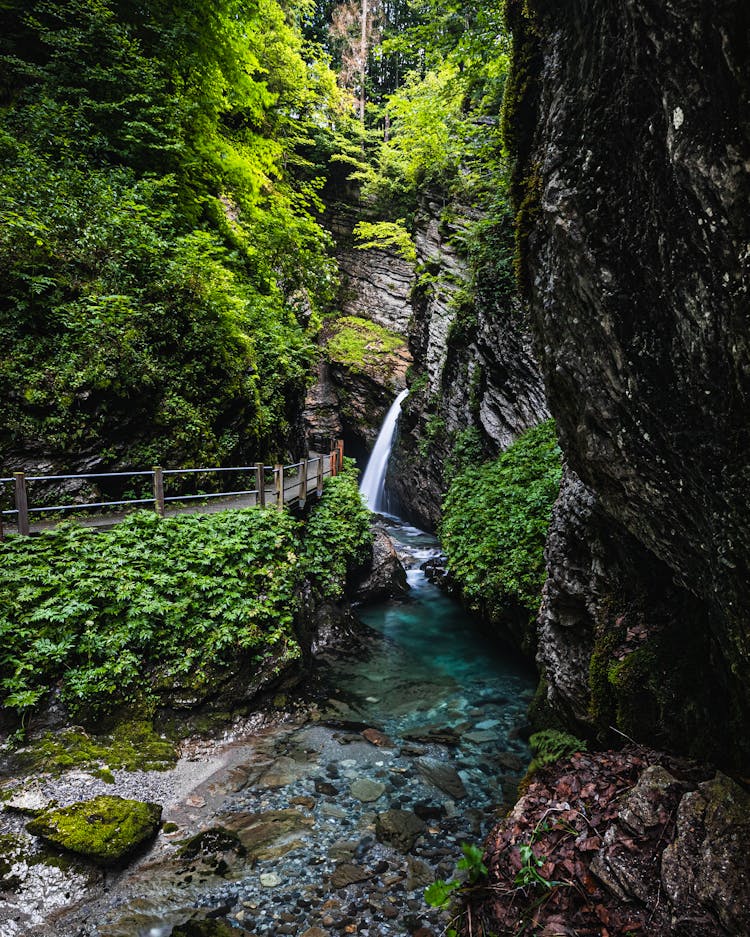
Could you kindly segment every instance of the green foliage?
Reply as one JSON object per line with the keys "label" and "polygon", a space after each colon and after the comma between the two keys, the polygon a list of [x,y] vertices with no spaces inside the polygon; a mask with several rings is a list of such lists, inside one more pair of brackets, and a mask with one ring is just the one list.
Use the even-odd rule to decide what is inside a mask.
{"label": "green foliage", "polygon": [[499,7],[469,7],[461,0],[446,4],[431,0],[413,4],[411,25],[387,36],[380,49],[385,58],[395,55],[407,62],[418,48],[420,62],[414,62],[404,80],[399,81],[385,100],[382,119],[388,121],[388,132],[374,150],[374,162],[354,175],[365,183],[365,193],[383,207],[386,216],[395,210],[413,212],[418,189],[438,185],[448,187],[453,194],[491,202],[497,190],[498,174],[504,173],[497,118],[509,65],[510,42]]}
{"label": "green foliage", "polygon": [[546,856],[538,856],[534,850],[534,846],[544,834],[553,828],[547,820],[540,820],[533,829],[528,843],[521,843],[518,848],[521,861],[521,866],[514,879],[514,883],[518,888],[539,887],[548,890],[554,887],[566,884],[560,881],[548,879],[541,874],[540,870],[546,862]]}
{"label": "green foliage", "polygon": [[214,677],[243,660],[252,672],[270,657],[292,659],[300,654],[294,631],[295,595],[301,574],[298,559],[297,524],[285,512],[248,510],[161,520],[152,514],[135,514],[111,530],[99,533],[72,525],[32,538],[14,538],[2,544],[0,572],[0,635],[0,685],[4,706],[21,710],[35,705],[51,687],[60,684],[63,699],[72,713],[99,714],[130,700],[155,699],[160,691],[183,685],[198,691]]}
{"label": "green foliage", "polygon": [[424,896],[426,902],[429,906],[442,909],[446,909],[450,907],[454,891],[462,886],[460,882],[456,880],[449,880],[449,881],[438,879],[425,889]]}
{"label": "green foliage", "polygon": [[[161,519],[150,513],[135,514],[107,532],[67,525],[31,538],[13,537],[0,544],[0,703],[23,714],[37,705],[56,686],[71,714],[97,718],[130,702],[147,711],[158,699],[178,691],[200,698],[240,667],[251,675],[270,663],[281,666],[301,656],[297,635],[298,592],[307,576],[327,599],[338,600],[343,594],[347,573],[363,563],[372,540],[368,513],[359,496],[354,465],[347,460],[344,472],[326,482],[322,498],[313,506],[305,529],[285,511],[252,509]],[[84,735],[60,746],[45,745],[35,756],[51,764],[102,759],[115,768],[121,763],[99,755],[107,740],[92,741]],[[132,748],[163,758],[162,750],[141,722],[130,722],[115,730],[112,741],[128,764]]]}
{"label": "green foliage", "polygon": [[404,259],[410,262],[416,261],[416,249],[412,238],[405,226],[404,218],[391,222],[382,221],[378,222],[359,221],[352,231],[359,242],[356,247],[363,250],[373,248],[384,250],[393,249]]}
{"label": "green foliage", "polygon": [[475,426],[470,426],[456,433],[453,443],[451,453],[444,466],[444,477],[450,483],[456,475],[471,465],[480,463],[483,459],[484,453],[483,442],[480,430]]}
{"label": "green foliage", "polygon": [[[463,879],[437,880],[425,889],[424,894],[425,901],[429,906],[452,911],[454,918],[453,923],[457,923],[462,919],[464,912],[464,904],[471,891],[481,886],[489,871],[483,861],[483,849],[473,844],[464,843],[461,848],[463,855],[457,864],[457,869],[463,873]],[[457,937],[457,930],[450,926],[446,932],[447,937]]]}
{"label": "green foliage", "polygon": [[418,445],[419,451],[422,458],[427,458],[432,447],[443,441],[446,431],[446,426],[444,418],[438,413],[431,413],[425,424],[423,432]]}
{"label": "green foliage", "polygon": [[546,729],[530,735],[530,745],[534,756],[529,769],[529,774],[542,767],[567,757],[577,752],[586,750],[587,746],[585,742],[563,731],[552,729]]}
{"label": "green foliage", "polygon": [[360,567],[366,559],[373,537],[370,521],[370,512],[364,507],[357,483],[357,473],[352,460],[345,459],[344,469],[339,475],[326,480],[322,498],[315,505],[305,527],[303,560],[309,575],[324,597],[333,600],[340,598],[343,593],[348,574]]}
{"label": "green foliage", "polygon": [[345,316],[332,321],[330,327],[331,333],[326,344],[326,354],[331,361],[344,366],[356,373],[369,369],[377,369],[379,374],[387,376],[393,370],[393,362],[388,359],[395,352],[405,347],[404,337],[370,320],[354,316]]}
{"label": "green foliage", "polygon": [[473,844],[463,843],[462,848],[463,856],[457,864],[457,868],[465,872],[469,886],[476,885],[479,881],[487,875],[487,868],[483,861],[483,850],[479,847]]}
{"label": "green foliage", "polygon": [[36,446],[61,456],[103,451],[114,464],[235,461],[283,449],[306,382],[313,351],[305,326],[327,309],[335,290],[335,267],[328,256],[329,240],[317,223],[321,168],[302,155],[311,148],[310,133],[335,122],[340,103],[333,77],[318,56],[304,48],[295,24],[295,4],[287,12],[274,0],[248,6],[233,0],[150,5],[142,9],[108,0],[67,0],[58,4],[10,1],[0,12],[0,97],[0,271],[2,275],[0,393],[6,404],[0,435],[0,451]]}
{"label": "green foliage", "polygon": [[561,474],[560,452],[557,446],[553,421],[549,421],[527,431],[495,461],[479,466],[470,466],[454,477],[444,503],[441,539],[448,558],[448,567],[470,605],[487,613],[491,619],[499,619],[510,606],[520,606],[532,621],[538,609],[544,577],[543,551],[553,503],[558,491]]}

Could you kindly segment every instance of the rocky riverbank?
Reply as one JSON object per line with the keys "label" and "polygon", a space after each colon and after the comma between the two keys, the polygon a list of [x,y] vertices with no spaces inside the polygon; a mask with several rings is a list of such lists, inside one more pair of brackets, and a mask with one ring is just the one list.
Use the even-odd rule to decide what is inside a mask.
{"label": "rocky riverbank", "polygon": [[[7,778],[3,788],[7,802],[1,818],[7,860],[1,869],[0,924],[9,937],[176,937],[239,934],[275,937],[282,934],[333,937],[354,933],[377,937],[439,934],[446,924],[443,913],[424,904],[423,891],[434,879],[454,876],[463,843],[479,843],[504,806],[509,806],[529,756],[522,735],[532,681],[512,663],[488,662],[483,644],[472,645],[461,611],[425,581],[419,565],[435,551],[434,542],[407,527],[397,534],[411,546],[398,548],[408,567],[411,596],[366,610],[385,624],[376,631],[362,625],[346,637],[346,648],[319,648],[313,674],[303,694],[277,698],[266,713],[234,721],[221,737],[182,742],[177,763],[161,771],[84,765],[60,772]],[[153,801],[161,805],[163,825],[150,850],[125,868],[110,868],[55,849],[25,831],[29,816],[53,800],[62,806],[104,794]],[[389,616],[405,622],[406,633],[427,644],[404,645]],[[415,628],[417,614],[429,619],[429,626]],[[454,647],[441,637],[457,631]]]}

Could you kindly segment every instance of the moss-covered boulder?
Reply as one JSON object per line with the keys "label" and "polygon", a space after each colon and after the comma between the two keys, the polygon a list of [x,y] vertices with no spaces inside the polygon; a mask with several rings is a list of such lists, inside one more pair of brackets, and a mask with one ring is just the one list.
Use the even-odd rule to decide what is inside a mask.
{"label": "moss-covered boulder", "polygon": [[161,819],[162,808],[158,804],[127,799],[115,796],[99,796],[90,800],[77,803],[67,807],[45,811],[27,824],[26,830],[59,848],[88,858],[101,865],[117,865],[129,858],[145,843],[155,836]]}
{"label": "moss-covered boulder", "polygon": [[234,928],[225,920],[215,920],[192,920],[178,926],[172,930],[172,937],[241,937],[242,934],[247,934],[247,930],[238,930]]}

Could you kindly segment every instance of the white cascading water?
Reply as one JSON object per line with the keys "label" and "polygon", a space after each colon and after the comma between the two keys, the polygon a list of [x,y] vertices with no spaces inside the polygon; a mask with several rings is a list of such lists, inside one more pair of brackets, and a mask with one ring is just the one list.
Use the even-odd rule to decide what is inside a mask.
{"label": "white cascading water", "polygon": [[408,390],[404,389],[397,397],[387,413],[367,464],[366,469],[359,488],[361,494],[370,510],[374,512],[380,512],[384,510],[385,478],[402,402],[408,394]]}

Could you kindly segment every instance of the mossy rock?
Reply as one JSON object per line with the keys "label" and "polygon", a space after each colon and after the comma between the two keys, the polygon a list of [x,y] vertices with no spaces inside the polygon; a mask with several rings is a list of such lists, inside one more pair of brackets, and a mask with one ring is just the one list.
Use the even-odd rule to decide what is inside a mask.
{"label": "mossy rock", "polygon": [[176,927],[172,931],[172,937],[240,937],[238,936],[248,932],[244,930],[239,931],[231,926],[227,921],[218,919],[211,920],[189,921]]}
{"label": "mossy rock", "polygon": [[124,720],[112,730],[111,734],[97,736],[89,734],[81,727],[70,727],[58,733],[47,732],[18,753],[17,760],[20,769],[29,772],[48,772],[58,775],[72,768],[92,769],[94,775],[111,784],[111,769],[138,770],[168,770],[174,767],[178,757],[175,743],[160,736],[146,720]]}
{"label": "mossy rock", "polygon": [[26,825],[28,831],[56,847],[82,856],[102,865],[117,865],[129,858],[144,844],[157,834],[163,808],[158,804],[121,798],[116,796],[99,796],[88,801],[80,802],[67,807],[45,811]]}

